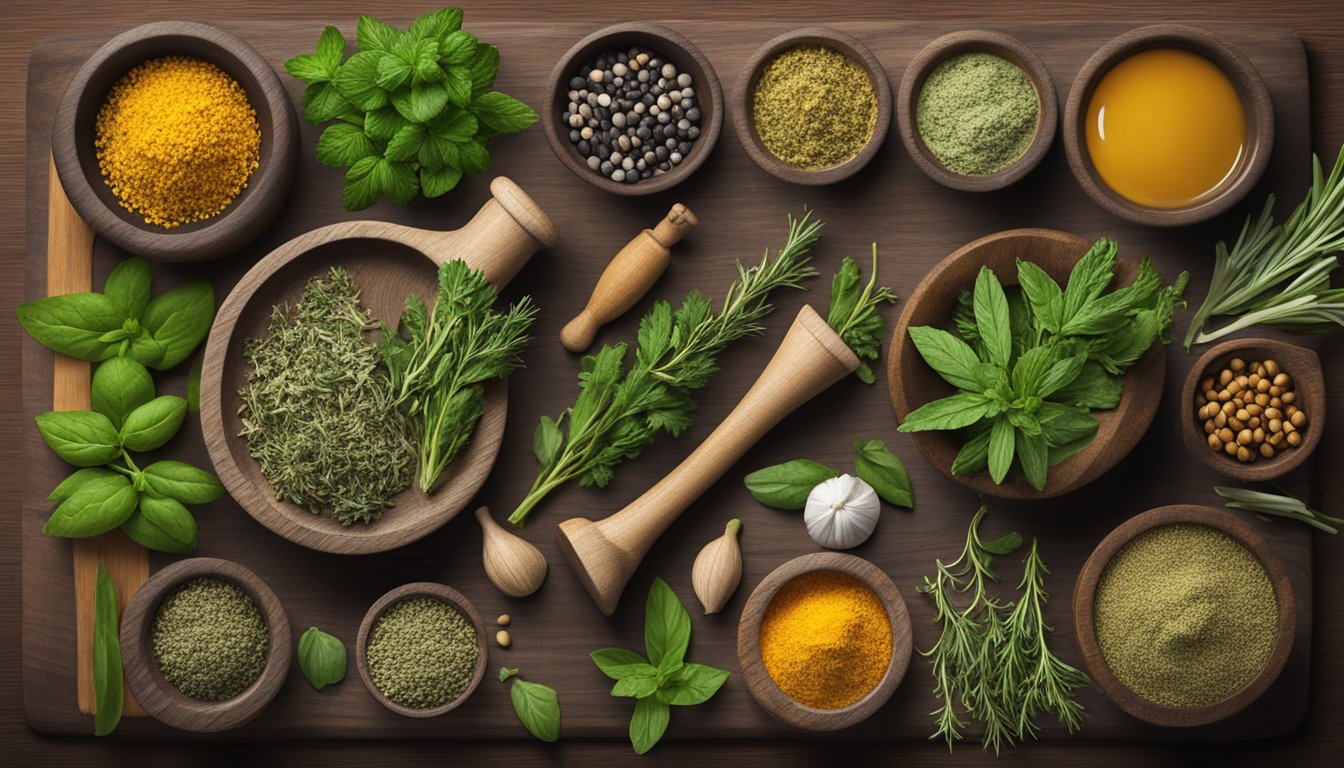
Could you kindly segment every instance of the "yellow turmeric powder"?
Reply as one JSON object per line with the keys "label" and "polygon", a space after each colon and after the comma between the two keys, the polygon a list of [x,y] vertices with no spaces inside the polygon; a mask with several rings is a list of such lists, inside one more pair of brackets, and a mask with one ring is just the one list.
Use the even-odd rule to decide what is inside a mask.
{"label": "yellow turmeric powder", "polygon": [[761,625],[759,643],[766,671],[783,692],[798,703],[818,709],[839,709],[858,701],[880,683],[892,659],[893,641],[889,617],[881,601],[871,589],[853,577],[836,571],[819,571],[798,576],[779,589],[768,605]]}
{"label": "yellow turmeric powder", "polygon": [[261,136],[255,112],[241,86],[215,64],[189,57],[168,56],[147,61],[131,70],[113,86],[97,117],[95,145],[102,175],[123,208],[143,216],[146,223],[169,229],[217,215],[245,188],[252,172],[258,167]]}

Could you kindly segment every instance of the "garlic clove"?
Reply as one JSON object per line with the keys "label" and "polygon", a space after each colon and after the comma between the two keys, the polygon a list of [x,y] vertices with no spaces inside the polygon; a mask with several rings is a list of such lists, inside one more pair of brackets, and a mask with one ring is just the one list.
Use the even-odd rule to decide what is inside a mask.
{"label": "garlic clove", "polygon": [[527,596],[539,589],[545,579],[548,567],[544,555],[533,545],[520,537],[505,530],[493,520],[487,507],[476,509],[475,515],[482,529],[483,543],[482,557],[487,577],[501,592],[510,597],[519,598]]}
{"label": "garlic clove", "polygon": [[817,544],[829,549],[849,549],[860,545],[870,537],[876,526],[880,512],[880,501],[874,489],[864,481],[846,474],[823,482],[814,488],[809,496],[805,507],[804,520],[809,533]]}
{"label": "garlic clove", "polygon": [[705,545],[695,559],[692,572],[692,586],[707,615],[719,612],[735,592],[740,582],[742,570],[742,561],[737,536],[741,528],[741,521],[733,518],[726,526],[723,535]]}

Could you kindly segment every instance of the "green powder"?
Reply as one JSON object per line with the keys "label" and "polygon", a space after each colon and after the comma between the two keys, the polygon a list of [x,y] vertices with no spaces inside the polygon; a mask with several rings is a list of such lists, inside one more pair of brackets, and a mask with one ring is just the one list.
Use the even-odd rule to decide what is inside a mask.
{"label": "green powder", "polygon": [[185,695],[199,700],[220,701],[232,698],[245,690],[261,675],[269,651],[269,635],[263,615],[250,597],[239,587],[222,579],[204,577],[191,580],[174,589],[162,602],[155,616],[152,629],[152,647],[155,659],[165,678]]}
{"label": "green powder", "polygon": [[1277,603],[1269,577],[1255,556],[1242,544],[1212,527],[1190,524],[1172,524],[1156,528],[1137,537],[1118,552],[1104,571],[1096,590],[1094,616],[1096,634],[1107,665],[1122,683],[1144,698],[1172,707],[1196,707],[1223,701],[1247,684],[1263,669],[1275,643],[1277,628]]}
{"label": "green powder", "polygon": [[1032,82],[1021,68],[1001,57],[987,53],[974,52],[955,55],[938,65],[925,80],[918,98],[916,117],[919,134],[930,151],[951,171],[965,175],[987,175],[1003,170],[1013,164],[1026,152],[1036,132],[1039,112],[1039,100]]}
{"label": "green powder", "polygon": [[382,614],[370,632],[366,655],[370,675],[377,689],[394,702],[410,708],[434,708],[450,703],[465,691],[475,671],[479,650],[478,638],[473,623],[453,606],[438,599],[421,597],[399,601]]}
{"label": "green powder", "polygon": [[764,69],[753,91],[752,118],[761,142],[770,153],[789,165],[808,170],[819,170],[839,165],[858,155],[871,139],[876,124],[877,102],[875,89],[866,71],[842,52],[820,45],[794,47],[777,55]]}

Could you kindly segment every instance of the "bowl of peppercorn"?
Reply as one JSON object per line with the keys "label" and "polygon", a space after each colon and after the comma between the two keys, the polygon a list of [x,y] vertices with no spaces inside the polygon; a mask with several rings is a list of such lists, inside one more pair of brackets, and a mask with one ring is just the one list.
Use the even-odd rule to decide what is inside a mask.
{"label": "bowl of peppercorn", "polygon": [[646,195],[666,190],[680,183],[704,163],[717,141],[723,118],[722,90],[711,63],[687,38],[664,26],[645,23],[622,23],[598,30],[576,43],[559,61],[551,75],[552,93],[543,104],[542,124],[554,154],[574,174],[601,189],[621,195]]}

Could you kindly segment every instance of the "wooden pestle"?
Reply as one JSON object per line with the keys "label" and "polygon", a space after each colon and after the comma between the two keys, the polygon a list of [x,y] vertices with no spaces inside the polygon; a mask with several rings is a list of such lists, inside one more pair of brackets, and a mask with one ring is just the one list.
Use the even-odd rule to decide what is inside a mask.
{"label": "wooden pestle", "polygon": [[563,345],[571,352],[583,352],[590,346],[599,328],[623,314],[642,298],[665,271],[670,261],[670,248],[698,225],[698,218],[684,205],[678,202],[654,229],[645,229],[623,247],[603,271],[584,309],[562,329],[560,336]]}
{"label": "wooden pestle", "polygon": [[558,524],[557,537],[562,551],[603,614],[613,614],[624,587],[656,539],[679,517],[680,513],[719,479],[736,461],[782,419],[816,395],[855,370],[860,362],[849,347],[810,306],[804,306],[765,369],[735,408],[685,460],[647,492],[620,511],[598,522],[576,517]]}

